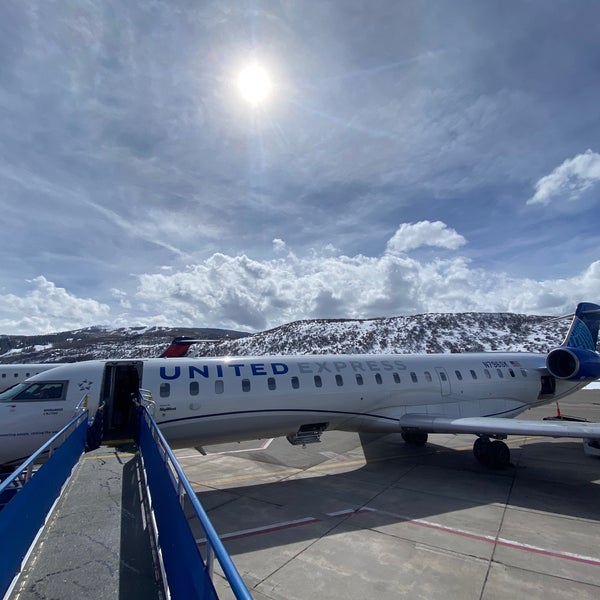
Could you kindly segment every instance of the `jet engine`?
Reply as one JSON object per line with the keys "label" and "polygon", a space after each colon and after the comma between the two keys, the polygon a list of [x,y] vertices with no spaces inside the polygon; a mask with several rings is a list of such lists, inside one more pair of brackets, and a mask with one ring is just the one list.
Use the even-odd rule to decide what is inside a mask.
{"label": "jet engine", "polygon": [[548,355],[546,361],[547,368],[551,375],[559,379],[575,381],[586,379],[592,380],[600,377],[600,357],[596,352],[585,349],[569,347],[560,347],[552,350]]}

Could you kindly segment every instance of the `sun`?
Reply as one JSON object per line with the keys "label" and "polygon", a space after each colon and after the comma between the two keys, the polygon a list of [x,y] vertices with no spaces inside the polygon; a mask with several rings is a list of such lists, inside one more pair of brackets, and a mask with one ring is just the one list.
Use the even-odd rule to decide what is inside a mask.
{"label": "sun", "polygon": [[244,68],[239,74],[237,81],[239,91],[244,99],[254,106],[261,104],[267,99],[271,91],[271,81],[265,69],[258,64],[254,63]]}

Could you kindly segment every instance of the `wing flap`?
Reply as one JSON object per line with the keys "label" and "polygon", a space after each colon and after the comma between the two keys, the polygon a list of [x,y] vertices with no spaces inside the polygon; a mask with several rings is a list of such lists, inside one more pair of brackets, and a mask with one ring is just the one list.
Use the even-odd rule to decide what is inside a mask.
{"label": "wing flap", "polygon": [[524,435],[552,437],[589,438],[600,438],[600,423],[561,421],[548,421],[516,420],[507,418],[491,417],[473,417],[457,418],[439,417],[416,414],[406,414],[399,419],[399,423],[402,429],[417,429],[433,433],[456,433]]}

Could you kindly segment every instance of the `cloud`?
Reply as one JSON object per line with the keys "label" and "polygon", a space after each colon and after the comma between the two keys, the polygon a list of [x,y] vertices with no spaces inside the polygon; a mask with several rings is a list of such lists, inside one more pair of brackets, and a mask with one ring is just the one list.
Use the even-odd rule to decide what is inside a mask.
{"label": "cloud", "polygon": [[[441,222],[422,225],[401,225],[388,243],[386,251],[378,256],[332,254],[331,249],[314,250],[301,257],[293,252],[275,253],[270,259],[255,259],[248,256],[217,253],[180,271],[162,269],[139,276],[137,290],[132,294],[121,289],[111,289],[112,306],[77,297],[42,277],[33,280],[34,289],[22,298],[12,294],[0,296],[0,330],[4,333],[38,333],[109,323],[114,326],[152,325],[204,327],[213,326],[258,331],[296,320],[310,318],[362,318],[431,312],[453,312],[476,311],[540,314],[563,314],[572,311],[578,301],[600,299],[600,260],[567,279],[546,279],[516,278],[500,272],[492,272],[477,268],[464,256],[443,253],[464,243],[464,238]],[[389,249],[418,247],[425,243],[424,232],[438,236],[441,248],[436,257],[427,260]],[[408,241],[396,245],[393,240],[403,239],[399,232],[404,232]]]}
{"label": "cloud", "polygon": [[587,190],[600,181],[600,155],[589,149],[584,153],[578,155],[571,159],[566,160],[548,175],[540,179],[535,186],[535,194],[526,202],[530,205],[537,204],[547,205],[554,201],[563,199],[576,200]]}
{"label": "cloud", "polygon": [[332,256],[325,251],[300,257],[291,253],[282,258],[255,260],[244,255],[234,256],[216,254],[182,272],[147,274],[140,278],[136,298],[152,316],[153,322],[193,326],[217,325],[239,329],[261,330],[299,319],[312,318],[362,318],[426,312],[457,312],[461,311],[518,312],[533,314],[557,314],[571,311],[578,301],[600,298],[600,261],[568,279],[542,281],[524,278],[517,278],[476,268],[464,256],[438,257],[428,261],[418,260],[402,253],[388,251],[404,231],[410,241],[399,244],[399,248],[414,248],[426,242],[420,234],[438,235],[441,248],[453,249],[465,242],[463,237],[438,221],[414,230],[412,225],[401,226],[388,243],[388,250],[379,256]]}
{"label": "cloud", "polygon": [[426,220],[415,223],[405,223],[401,225],[394,235],[388,242],[386,248],[387,252],[406,252],[424,246],[430,246],[455,250],[466,243],[465,238],[453,229],[449,229],[446,224],[440,221],[431,222]]}
{"label": "cloud", "polygon": [[[32,334],[71,329],[107,323],[110,313],[110,307],[91,299],[78,298],[42,276],[38,276],[29,282],[34,285],[34,289],[23,297],[12,294],[0,295],[0,330],[4,333]],[[16,319],[10,315],[17,315]]]}

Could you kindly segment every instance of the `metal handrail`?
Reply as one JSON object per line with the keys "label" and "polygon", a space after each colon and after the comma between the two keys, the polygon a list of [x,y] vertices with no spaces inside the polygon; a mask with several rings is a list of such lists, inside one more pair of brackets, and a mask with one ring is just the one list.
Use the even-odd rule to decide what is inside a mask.
{"label": "metal handrail", "polygon": [[196,514],[206,534],[207,546],[207,553],[206,566],[212,580],[212,569],[213,557],[216,557],[230,586],[237,600],[253,600],[247,588],[201,504],[175,456],[151,415],[146,406],[142,404],[143,416],[149,424],[153,435],[164,453],[163,460],[168,461],[179,479],[175,484],[180,497],[182,496],[181,490],[185,491]]}
{"label": "metal handrail", "polygon": [[48,450],[50,456],[58,439],[62,443],[69,433],[71,428],[76,428],[81,422],[83,417],[87,415],[88,411],[87,407],[82,407],[86,398],[85,395],[76,406],[76,410],[80,411],[59,431],[48,440],[36,451],[13,471],[11,475],[0,484],[0,495],[8,488],[8,486],[19,478],[25,470],[25,483],[31,478],[33,465],[38,458]]}

